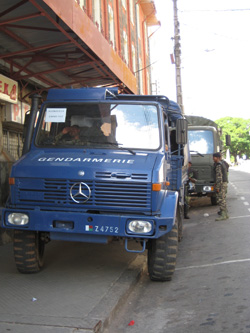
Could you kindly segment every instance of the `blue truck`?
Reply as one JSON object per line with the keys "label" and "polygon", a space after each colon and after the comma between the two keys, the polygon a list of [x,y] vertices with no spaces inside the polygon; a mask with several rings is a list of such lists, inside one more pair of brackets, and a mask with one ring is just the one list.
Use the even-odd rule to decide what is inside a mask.
{"label": "blue truck", "polygon": [[35,273],[42,269],[46,242],[57,240],[102,243],[108,243],[113,240],[123,239],[126,251],[139,252],[148,251],[148,268],[150,279],[161,281],[171,280],[175,268],[178,244],[182,237],[182,224],[184,200],[184,187],[187,180],[188,158],[187,135],[187,123],[178,105],[164,96],[151,96],[119,94],[117,88],[84,88],[80,89],[49,89],[46,101],[40,107],[40,96],[33,95],[31,109],[26,118],[24,149],[22,157],[13,165],[9,180],[10,188],[10,196],[2,212],[2,228],[13,229],[14,258],[19,273]]}

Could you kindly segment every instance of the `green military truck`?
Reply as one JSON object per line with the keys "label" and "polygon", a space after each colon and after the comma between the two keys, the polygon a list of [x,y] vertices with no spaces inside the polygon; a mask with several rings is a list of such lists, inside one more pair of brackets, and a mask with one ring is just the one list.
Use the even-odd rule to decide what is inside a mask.
{"label": "green military truck", "polygon": [[[196,171],[196,177],[197,181],[195,185],[195,191],[190,194],[192,196],[207,196],[211,198],[211,204],[216,206],[216,197],[214,183],[214,170],[213,153],[220,152],[222,151],[222,144],[221,137],[222,133],[220,129],[215,122],[209,119],[203,117],[197,116],[185,116],[188,122],[188,138],[191,162],[192,162],[192,169]],[[229,140],[226,144],[229,145]]]}

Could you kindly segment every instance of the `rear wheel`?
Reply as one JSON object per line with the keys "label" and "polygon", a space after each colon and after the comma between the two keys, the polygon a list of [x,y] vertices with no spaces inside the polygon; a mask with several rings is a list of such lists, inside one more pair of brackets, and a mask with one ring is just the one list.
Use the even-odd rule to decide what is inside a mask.
{"label": "rear wheel", "polygon": [[19,272],[24,274],[35,273],[39,272],[43,265],[44,251],[45,245],[45,241],[41,239],[41,233],[33,231],[25,230],[14,230],[14,255],[16,266]]}
{"label": "rear wheel", "polygon": [[176,261],[178,248],[178,218],[176,217],[174,226],[171,231],[158,239],[149,240],[148,249],[148,269],[149,275],[151,280],[156,281],[169,281],[171,280],[175,270]]}

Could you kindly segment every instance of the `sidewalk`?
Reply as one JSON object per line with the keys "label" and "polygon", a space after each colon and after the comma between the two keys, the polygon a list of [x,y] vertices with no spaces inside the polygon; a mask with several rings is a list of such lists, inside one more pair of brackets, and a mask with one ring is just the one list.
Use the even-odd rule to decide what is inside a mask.
{"label": "sidewalk", "polygon": [[18,333],[45,333],[102,332],[119,308],[125,301],[139,279],[142,272],[145,268],[146,256],[126,252],[122,244],[117,242],[107,245],[60,242],[50,242],[46,248],[44,269],[39,274],[24,275],[17,272],[14,262],[12,244],[8,244],[0,247],[0,284],[1,288],[0,309],[0,332],[11,331]]}

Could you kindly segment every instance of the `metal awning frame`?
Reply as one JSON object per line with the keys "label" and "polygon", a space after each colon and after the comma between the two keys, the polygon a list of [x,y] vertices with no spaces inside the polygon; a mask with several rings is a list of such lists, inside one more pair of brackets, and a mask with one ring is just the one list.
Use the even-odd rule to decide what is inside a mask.
{"label": "metal awning frame", "polygon": [[[72,86],[90,86],[92,81],[94,86],[99,80],[102,86],[117,86],[121,88],[123,92],[131,92],[110,70],[91,50],[87,48],[83,41],[56,16],[54,18],[39,4],[37,0],[22,0],[1,13],[0,19],[16,10],[28,2],[34,6],[37,11],[31,14],[15,16],[0,22],[0,31],[11,38],[20,45],[21,49],[11,52],[7,52],[0,55],[0,62],[8,64],[11,78],[20,82],[22,86],[20,96],[22,101],[28,95],[22,96],[22,93],[28,82],[37,84],[36,92],[40,93],[46,89],[58,87],[60,88]],[[65,40],[63,41],[41,45],[35,47],[26,40],[17,35],[12,28],[16,29],[37,30],[49,32],[59,32],[63,34]],[[37,27],[23,22],[40,17],[46,18],[50,22],[52,26],[48,27]],[[40,61],[46,62],[51,69],[33,71],[29,69],[29,65]],[[65,83],[61,83],[48,76],[48,74],[62,72],[69,80]],[[60,47],[70,47],[70,50],[62,54]],[[92,74],[83,78],[78,76],[89,72]],[[70,70],[79,68],[78,72],[73,72]]]}

